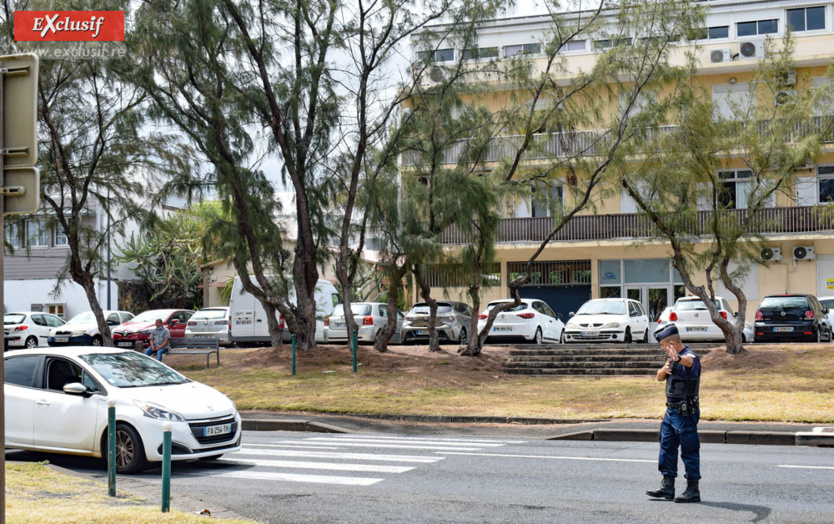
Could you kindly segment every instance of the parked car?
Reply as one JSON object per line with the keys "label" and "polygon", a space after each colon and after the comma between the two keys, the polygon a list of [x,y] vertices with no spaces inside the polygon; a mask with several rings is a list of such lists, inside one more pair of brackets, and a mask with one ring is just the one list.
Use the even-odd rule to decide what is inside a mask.
{"label": "parked car", "polygon": [[640,302],[631,299],[617,298],[608,298],[604,299],[593,299],[583,304],[575,314],[571,312],[571,317],[565,327],[565,342],[600,341],[618,341],[629,343],[636,339],[645,342],[649,342],[649,320]]}
{"label": "parked car", "polygon": [[[50,330],[48,341],[48,346],[77,345],[85,345],[102,346],[103,340],[93,311],[89,311],[75,316],[64,325]],[[117,326],[135,317],[132,313],[124,311],[103,311],[106,323],[112,327]]]}
{"label": "parked car", "polygon": [[194,311],[174,309],[147,310],[113,329],[113,340],[116,347],[126,347],[141,350],[147,345],[150,334],[155,327],[155,319],[162,319],[164,324],[169,330],[172,338],[181,338],[185,337],[185,331],[188,319],[193,315]]}
{"label": "parked car", "polygon": [[[373,343],[378,331],[382,329],[388,320],[388,307],[387,303],[365,302],[351,303],[351,311],[354,316],[354,321],[357,325],[357,341],[362,342]],[[349,341],[347,327],[344,315],[344,304],[338,304],[324,321],[325,340],[328,342]],[[400,311],[396,311],[396,330],[392,338],[395,343],[400,341],[404,315]]]}
{"label": "parked car", "polygon": [[[722,331],[710,318],[708,309],[702,300],[696,296],[687,296],[677,300],[669,315],[669,321],[676,324],[682,341],[724,341],[725,337]],[[727,300],[721,297],[715,297],[715,304],[719,309],[719,313],[724,319],[732,321],[736,316]],[[753,324],[746,322],[741,336],[743,342],[752,342],[754,338]]]}
{"label": "parked car", "polygon": [[231,341],[229,336],[230,326],[229,307],[209,307],[197,311],[188,319],[185,331],[185,338],[214,338],[218,339],[221,345],[230,345]]}
{"label": "parked car", "polygon": [[133,351],[112,348],[76,347],[36,349],[10,353],[5,357],[5,449],[22,449],[98,457],[105,457],[107,448],[108,402],[114,402],[116,410],[116,469],[118,473],[138,473],[150,462],[159,462],[162,458],[163,423],[171,423],[173,448],[172,460],[215,459],[223,454],[240,451],[241,419],[233,402],[217,390],[189,379],[154,359]]}
{"label": "parked car", "polygon": [[66,321],[54,315],[41,312],[11,312],[4,315],[5,348],[16,347],[34,348],[48,345],[48,339],[50,330],[64,325]]}
{"label": "parked car", "polygon": [[814,295],[802,294],[769,295],[762,299],[755,316],[755,341],[832,341],[832,329],[827,317],[828,311]]}
{"label": "parked car", "polygon": [[834,319],[832,319],[832,311],[834,311],[834,296],[824,296],[820,297],[817,297],[822,306],[830,312],[825,315],[829,325],[834,326]]}
{"label": "parked car", "polygon": [[[504,340],[521,339],[539,344],[546,340],[557,342],[564,342],[564,324],[561,320],[561,315],[554,312],[544,301],[533,299],[521,299],[521,303],[507,311],[498,314],[488,335],[487,340]],[[512,298],[490,302],[487,306],[486,310],[479,315],[478,332],[482,332],[486,325],[489,312],[501,303],[513,302]]]}
{"label": "parked car", "polygon": [[[464,345],[468,340],[468,331],[471,325],[472,309],[468,304],[448,301],[437,301],[436,327],[441,341],[456,341]],[[402,330],[402,339],[404,343],[429,340],[428,322],[430,311],[429,304],[420,302],[414,305],[404,318]]]}

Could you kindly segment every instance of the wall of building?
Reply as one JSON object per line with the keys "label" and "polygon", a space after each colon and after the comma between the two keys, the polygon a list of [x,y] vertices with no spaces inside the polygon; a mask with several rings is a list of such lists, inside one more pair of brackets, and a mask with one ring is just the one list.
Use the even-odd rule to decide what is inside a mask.
{"label": "wall of building", "polygon": [[[56,296],[52,295],[56,281],[52,279],[29,279],[25,280],[4,280],[4,304],[6,312],[23,311],[30,311],[34,305],[39,304],[57,306],[63,306],[63,317],[67,320],[79,314],[90,310],[89,303],[83,288],[74,282],[65,281]],[[107,280],[96,280],[97,297],[102,309],[117,309],[119,296],[117,283],[113,280],[110,287],[111,297],[111,307],[107,308]]]}

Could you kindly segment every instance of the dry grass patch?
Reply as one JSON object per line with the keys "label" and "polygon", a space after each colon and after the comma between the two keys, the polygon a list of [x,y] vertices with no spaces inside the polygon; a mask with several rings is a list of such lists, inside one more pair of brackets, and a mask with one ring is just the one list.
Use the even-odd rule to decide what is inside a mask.
{"label": "dry grass patch", "polygon": [[[509,349],[488,346],[479,358],[460,357],[453,346],[445,346],[441,352],[429,353],[425,346],[395,346],[381,355],[368,346],[359,346],[357,374],[352,373],[352,356],[346,346],[323,346],[297,355],[297,376],[291,376],[290,348],[276,349],[223,350],[221,368],[204,369],[188,356],[172,356],[166,361],[195,379],[210,384],[230,396],[241,410],[336,413],[365,413],[560,418],[661,418],[663,411],[663,385],[652,376],[572,377],[506,375],[501,369]],[[831,423],[834,419],[834,349],[829,344],[750,346],[747,354],[729,355],[719,348],[703,358],[702,399],[702,418],[709,420],[769,421]],[[658,351],[658,366],[663,362]]]}

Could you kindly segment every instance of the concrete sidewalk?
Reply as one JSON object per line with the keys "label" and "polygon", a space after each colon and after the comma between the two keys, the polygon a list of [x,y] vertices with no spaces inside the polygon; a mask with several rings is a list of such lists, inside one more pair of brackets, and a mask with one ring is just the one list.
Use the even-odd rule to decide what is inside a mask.
{"label": "concrete sidewalk", "polygon": [[[243,430],[266,431],[302,431],[332,433],[360,433],[425,434],[556,440],[647,441],[658,442],[660,420],[570,420],[494,417],[461,417],[406,415],[369,415],[283,414],[264,412],[242,412]],[[702,421],[699,425],[699,434],[702,443],[834,446],[834,428],[825,428],[809,424],[798,424]]]}

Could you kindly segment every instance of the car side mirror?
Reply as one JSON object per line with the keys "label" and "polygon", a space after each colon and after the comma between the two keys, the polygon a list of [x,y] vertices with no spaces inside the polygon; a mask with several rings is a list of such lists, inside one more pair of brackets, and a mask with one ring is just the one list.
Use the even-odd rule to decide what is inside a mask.
{"label": "car side mirror", "polygon": [[556,318],[557,320],[561,320],[562,318],[562,314],[557,312],[556,314]]}
{"label": "car side mirror", "polygon": [[63,391],[67,394],[75,395],[88,396],[89,392],[86,386],[78,382],[73,383],[68,383],[63,386]]}
{"label": "car side mirror", "polygon": [[177,319],[175,319],[171,321],[171,325],[173,326],[178,324],[181,322]]}
{"label": "car side mirror", "polygon": [[118,322],[111,320],[107,320],[106,323],[109,326],[114,326],[119,324]]}
{"label": "car side mirror", "polygon": [[571,317],[575,316],[575,312],[569,312],[569,317]]}

